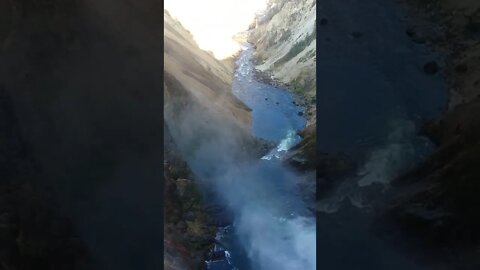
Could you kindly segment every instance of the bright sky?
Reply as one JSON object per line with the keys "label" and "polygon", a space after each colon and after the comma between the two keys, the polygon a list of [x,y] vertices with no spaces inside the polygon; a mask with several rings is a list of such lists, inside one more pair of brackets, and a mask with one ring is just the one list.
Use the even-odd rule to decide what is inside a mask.
{"label": "bright sky", "polygon": [[247,29],[249,25],[252,21],[256,12],[265,8],[267,0],[164,0],[164,6],[174,18],[177,18],[182,24],[186,28],[192,33],[197,43],[202,49],[212,51],[219,60],[227,57],[239,50],[239,46],[232,38],[232,36]]}

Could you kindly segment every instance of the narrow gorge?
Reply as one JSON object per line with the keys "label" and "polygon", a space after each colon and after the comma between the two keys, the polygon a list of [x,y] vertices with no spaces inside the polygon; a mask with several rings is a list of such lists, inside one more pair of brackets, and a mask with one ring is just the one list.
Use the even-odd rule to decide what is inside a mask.
{"label": "narrow gorge", "polygon": [[[303,9],[312,11],[304,17],[298,17],[299,23],[291,26],[291,31],[297,31],[287,46],[294,47],[296,39],[310,41],[293,55],[295,62],[309,54],[307,72],[282,82],[269,74],[270,69],[260,69],[258,59],[261,43],[258,39],[271,31],[262,34],[261,23],[271,23],[260,14],[256,20],[258,25],[235,37],[244,47],[234,59],[216,60],[212,54],[201,50],[196,46],[192,35],[165,10],[164,14],[165,28],[165,102],[166,144],[172,147],[165,150],[166,172],[182,170],[174,175],[167,175],[170,196],[166,218],[166,265],[172,269],[178,269],[189,262],[193,268],[203,261],[205,269],[316,269],[316,238],[314,212],[315,195],[314,146],[313,142],[315,121],[315,61],[313,52],[315,47],[315,11],[314,1],[303,1],[300,9],[291,7],[282,17],[292,18]],[[308,72],[309,88],[300,93],[286,90],[293,79],[303,80]],[[186,209],[179,207],[193,199],[181,194],[194,189],[198,200],[193,207]],[[272,7],[268,6],[265,13],[271,17]],[[190,256],[182,256],[182,251],[189,251]]]}

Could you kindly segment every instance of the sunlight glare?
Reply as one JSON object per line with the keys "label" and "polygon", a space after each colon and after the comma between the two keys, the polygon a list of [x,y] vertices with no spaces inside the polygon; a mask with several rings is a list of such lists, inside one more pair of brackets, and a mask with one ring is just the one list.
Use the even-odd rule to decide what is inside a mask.
{"label": "sunlight glare", "polygon": [[199,46],[205,50],[213,52],[216,58],[223,59],[232,55],[240,49],[239,44],[232,39],[233,35],[248,29],[249,24],[253,21],[255,13],[265,8],[267,0],[205,0],[201,1],[197,0],[164,0],[165,8],[172,16],[180,21],[184,27],[191,32]]}

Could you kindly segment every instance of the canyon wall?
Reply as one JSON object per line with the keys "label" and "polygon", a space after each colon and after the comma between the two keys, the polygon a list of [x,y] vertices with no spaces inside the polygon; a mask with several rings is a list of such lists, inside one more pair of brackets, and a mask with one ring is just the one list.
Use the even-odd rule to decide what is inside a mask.
{"label": "canyon wall", "polygon": [[[179,98],[185,98],[181,101],[187,102],[192,106],[198,106],[205,110],[203,114],[213,117],[225,117],[224,121],[230,121],[244,132],[249,129],[251,123],[250,116],[250,109],[235,97],[231,91],[231,87],[233,75],[233,65],[215,59],[211,53],[201,50],[195,42],[192,35],[176,20],[171,17],[166,10],[164,13],[164,39],[165,111],[168,114],[179,100]],[[165,115],[167,123],[174,121],[177,114]],[[184,107],[187,104],[177,104]],[[180,109],[186,110],[186,107]]]}
{"label": "canyon wall", "polygon": [[249,37],[249,41],[256,45],[256,50],[255,56],[257,61],[257,69],[271,72],[274,78],[279,80],[285,84],[289,85],[292,90],[310,100],[307,101],[315,100],[316,80],[316,1],[310,0],[295,1],[281,0],[270,1],[265,13],[257,17],[254,27]]}
{"label": "canyon wall", "polygon": [[[211,53],[201,50],[196,43],[192,35],[175,19],[171,17],[168,11],[164,11],[164,85],[165,139],[164,147],[165,159],[164,165],[166,186],[165,195],[165,250],[164,257],[166,269],[198,269],[212,245],[216,230],[215,224],[211,219],[206,211],[202,187],[194,178],[187,164],[182,160],[192,155],[203,142],[216,137],[217,132],[227,132],[229,137],[238,137],[237,142],[247,145],[255,143],[249,134],[251,122],[250,109],[232,94],[233,62],[223,62],[216,59]],[[211,156],[219,153],[212,152]]]}
{"label": "canyon wall", "polygon": [[273,0],[268,2],[265,12],[256,17],[255,22],[251,25],[247,40],[255,45],[256,51],[254,56],[257,68],[260,73],[268,76],[267,81],[279,82],[298,95],[300,104],[306,108],[307,127],[302,132],[303,141],[289,153],[290,159],[297,165],[298,161],[309,168],[314,168],[316,164],[316,39],[316,1],[312,0],[291,1],[287,0]]}

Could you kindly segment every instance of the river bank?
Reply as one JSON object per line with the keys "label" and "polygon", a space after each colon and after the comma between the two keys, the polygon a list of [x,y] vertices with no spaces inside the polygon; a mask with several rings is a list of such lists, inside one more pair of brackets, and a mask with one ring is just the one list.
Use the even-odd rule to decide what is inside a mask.
{"label": "river bank", "polygon": [[308,0],[296,1],[279,0],[270,2],[266,10],[262,13],[257,15],[246,36],[246,40],[255,46],[256,50],[253,59],[256,71],[256,77],[273,85],[287,89],[296,95],[295,102],[302,105],[306,110],[307,126],[315,125],[316,113],[316,28],[316,1]]}
{"label": "river bank", "polygon": [[252,60],[255,67],[255,78],[279,88],[288,89],[294,96],[294,104],[304,108],[303,113],[307,121],[305,128],[297,133],[303,138],[300,143],[290,150],[285,158],[289,164],[301,170],[314,170],[317,164],[316,145],[316,120],[317,116],[316,69],[316,1],[309,0],[295,1],[280,0],[271,2],[263,13],[258,14],[247,33],[244,39],[253,44],[256,50]]}
{"label": "river bank", "polygon": [[[228,212],[232,213],[231,220],[221,226],[222,233],[217,234],[216,244],[207,263],[209,269],[227,269],[222,267],[229,265],[244,269],[270,269],[274,264],[276,268],[285,266],[278,264],[279,259],[271,258],[266,254],[264,249],[273,249],[266,243],[257,243],[255,247],[247,243],[251,241],[256,243],[259,236],[252,236],[258,228],[244,227],[244,223],[256,214],[258,208],[265,208],[264,217],[258,219],[254,227],[268,225],[272,233],[261,237],[267,237],[275,243],[282,234],[296,233],[284,227],[283,223],[297,223],[296,219],[306,215],[302,206],[302,194],[296,190],[306,176],[294,175],[281,161],[287,150],[300,141],[295,131],[303,128],[305,121],[297,112],[302,109],[292,101],[293,96],[285,89],[281,89],[256,80],[254,68],[251,59],[253,52],[253,47],[248,44],[236,58],[233,88],[232,92],[252,109],[252,122],[251,133],[255,138],[269,141],[276,145],[263,157],[256,157],[252,160],[237,160],[230,170],[235,170],[239,167],[248,166],[251,172],[242,180],[244,184],[252,188],[245,196],[252,198],[251,206],[227,208]],[[275,248],[278,252],[289,252],[290,259],[285,259],[287,265],[297,266],[303,264],[296,258],[298,250],[281,244]],[[265,199],[253,198],[251,193],[265,192],[269,195]],[[241,183],[231,182],[239,190],[245,188]],[[303,267],[311,267],[312,257],[307,257],[309,264]],[[228,193],[228,186],[221,190]],[[285,193],[286,188],[290,190],[290,194]],[[227,203],[233,199],[223,199]],[[235,200],[245,201],[244,197]],[[227,181],[223,178],[217,181]],[[243,212],[240,217],[238,211]],[[280,204],[283,210],[278,209]],[[306,233],[300,230],[299,234]],[[297,236],[292,236],[294,241]]]}
{"label": "river bank", "polygon": [[[316,99],[311,97],[307,97],[303,92],[287,90],[293,92],[293,104],[297,106],[305,108],[305,113],[299,112],[303,117],[304,114],[307,121],[306,126],[302,129],[297,131],[297,133],[302,139],[298,144],[292,147],[285,157],[288,163],[301,171],[306,171],[315,169],[319,162],[317,161],[316,144]],[[287,89],[291,89],[291,85],[283,82],[273,76],[272,73],[266,70],[261,70],[254,68],[254,78],[259,81],[277,88]]]}
{"label": "river bank", "polygon": [[[182,260],[182,252],[190,250],[197,264],[203,252],[207,269],[232,268],[229,259],[240,269],[313,269],[315,264],[314,227],[314,221],[296,190],[298,182],[308,177],[294,171],[278,160],[280,156],[299,140],[295,132],[305,126],[304,110],[294,103],[290,92],[254,80],[251,60],[252,50],[247,48],[236,60],[238,64],[233,73],[227,61],[221,62],[199,49],[188,32],[165,12],[165,123],[171,139],[177,148],[165,154],[169,157],[179,155],[192,174],[171,176],[170,189],[172,202],[168,210],[169,218],[167,223],[170,235],[183,235],[179,241],[166,241],[170,249],[165,255],[167,265],[175,265],[175,259]],[[181,196],[179,186],[195,188],[204,200],[194,202],[194,209],[184,209],[183,205],[190,205],[191,199]],[[218,235],[224,228],[230,228],[229,240],[213,237],[211,229]],[[181,203],[174,204],[175,195]],[[309,252],[301,250],[305,246]],[[180,248],[183,241],[185,249]]]}

